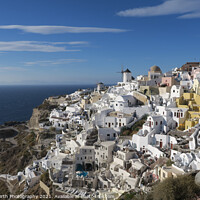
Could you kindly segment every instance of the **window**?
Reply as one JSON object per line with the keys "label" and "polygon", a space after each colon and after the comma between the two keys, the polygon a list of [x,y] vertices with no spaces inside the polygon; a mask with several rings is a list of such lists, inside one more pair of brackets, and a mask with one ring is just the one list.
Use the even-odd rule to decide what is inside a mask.
{"label": "window", "polygon": [[110,137],[110,134],[107,134],[107,137]]}
{"label": "window", "polygon": [[160,121],[160,125],[162,125],[162,121]]}
{"label": "window", "polygon": [[174,112],[174,116],[176,116],[176,112]]}
{"label": "window", "polygon": [[183,117],[183,113],[181,113],[181,119]]}
{"label": "window", "polygon": [[115,105],[118,106],[118,104]]}
{"label": "window", "polygon": [[163,178],[165,178],[166,177],[164,171],[163,174]]}
{"label": "window", "polygon": [[86,159],[87,159],[86,155],[85,158]]}
{"label": "window", "polygon": [[158,122],[156,120],[156,125],[158,125]]}
{"label": "window", "polygon": [[175,90],[173,90],[173,93],[175,93]]}

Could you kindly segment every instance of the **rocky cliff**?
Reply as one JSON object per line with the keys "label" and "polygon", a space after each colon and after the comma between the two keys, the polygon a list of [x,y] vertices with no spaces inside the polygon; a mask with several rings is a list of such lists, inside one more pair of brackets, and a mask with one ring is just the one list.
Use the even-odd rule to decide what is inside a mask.
{"label": "rocky cliff", "polygon": [[32,129],[39,129],[39,123],[42,122],[48,121],[47,117],[48,118],[49,116],[52,109],[53,111],[53,109],[58,107],[58,105],[54,105],[56,104],[49,101],[50,100],[45,100],[43,103],[36,108],[33,109],[33,112],[31,117],[28,123],[29,128]]}

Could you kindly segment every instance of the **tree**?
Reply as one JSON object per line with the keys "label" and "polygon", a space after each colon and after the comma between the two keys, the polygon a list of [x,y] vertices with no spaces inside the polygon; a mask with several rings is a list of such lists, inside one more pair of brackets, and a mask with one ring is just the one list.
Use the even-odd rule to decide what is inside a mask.
{"label": "tree", "polygon": [[152,191],[146,194],[141,192],[137,192],[137,193],[133,191],[125,193],[118,199],[121,200],[170,200],[196,200],[199,196],[200,198],[200,187],[196,185],[194,180],[195,180],[193,175],[182,175],[175,178],[168,178],[154,186],[152,189]]}
{"label": "tree", "polygon": [[153,199],[156,200],[190,200],[192,199],[200,193],[200,188],[196,185],[194,181],[194,177],[190,175],[183,175],[176,178],[169,178],[160,183],[156,186],[154,187],[153,192]]}

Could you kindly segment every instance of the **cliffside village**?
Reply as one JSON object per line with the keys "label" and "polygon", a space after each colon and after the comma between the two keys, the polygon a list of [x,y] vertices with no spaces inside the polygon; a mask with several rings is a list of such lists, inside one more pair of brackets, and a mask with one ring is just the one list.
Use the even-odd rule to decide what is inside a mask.
{"label": "cliffside village", "polygon": [[[65,195],[70,198],[86,198],[115,199],[125,192],[131,190],[148,192],[153,184],[158,181],[162,181],[169,177],[176,177],[180,175],[194,171],[200,170],[200,136],[199,132],[200,128],[200,62],[189,62],[180,67],[165,73],[157,66],[152,66],[148,72],[148,75],[141,75],[133,78],[130,69],[122,70],[122,81],[113,86],[106,86],[102,83],[98,83],[95,89],[85,89],[77,91],[64,97],[51,97],[47,100],[58,105],[58,109],[53,109],[45,121],[40,123],[38,128],[40,131],[53,128],[60,133],[56,135],[55,141],[52,145],[46,156],[40,160],[35,160],[32,165],[26,167],[25,172],[19,172],[17,176],[20,181],[26,180],[26,187],[32,187],[40,180],[40,176],[44,171],[48,171],[49,177],[53,184],[54,192]],[[136,132],[132,132],[134,126],[143,119],[147,120]],[[128,130],[132,134],[125,134]],[[45,191],[50,195],[48,190]]]}

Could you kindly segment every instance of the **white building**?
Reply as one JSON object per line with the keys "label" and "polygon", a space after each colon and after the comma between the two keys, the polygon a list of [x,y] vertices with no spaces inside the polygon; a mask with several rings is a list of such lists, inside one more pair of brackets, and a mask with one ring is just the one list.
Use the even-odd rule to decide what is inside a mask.
{"label": "white building", "polygon": [[80,147],[77,151],[75,155],[76,167],[77,170],[80,166],[83,170],[87,171],[91,171],[94,170],[95,166],[95,155],[94,146],[84,146]]}
{"label": "white building", "polygon": [[184,91],[182,86],[180,85],[173,85],[171,88],[171,98],[177,98],[181,97]]}
{"label": "white building", "polygon": [[121,127],[125,126],[130,123],[133,119],[133,116],[131,114],[127,114],[119,112],[110,112],[103,120],[104,124],[103,126],[105,127],[112,128],[118,131],[119,131]]}
{"label": "white building", "polygon": [[81,145],[74,140],[66,140],[66,143],[65,150],[68,150],[71,154],[75,154],[78,149],[80,146]]}
{"label": "white building", "polygon": [[104,141],[106,142],[102,142],[99,144],[95,144],[95,161],[98,166],[98,168],[104,167],[105,168],[107,167],[109,163],[113,161],[113,150],[115,146],[115,142],[113,141]]}
{"label": "white building", "polygon": [[54,109],[50,114],[49,120],[52,124],[53,127],[58,128],[64,128],[69,118],[68,113],[66,112],[61,111],[63,110],[58,110]]}
{"label": "white building", "polygon": [[113,141],[117,139],[118,137],[118,132],[116,131],[112,128],[101,128],[97,127],[98,131],[98,135],[99,141],[103,141],[101,142],[108,141]]}
{"label": "white building", "polygon": [[[131,143],[134,148],[138,151],[145,153],[146,152],[150,153],[153,157],[157,157],[164,156],[164,154],[162,150],[163,148],[168,149],[173,148],[173,145],[177,144],[177,142],[175,138],[171,136],[162,133],[169,130],[166,122],[164,117],[160,115],[153,115],[148,117],[146,122],[143,125],[143,127],[138,133],[133,135]],[[167,116],[166,114],[166,118],[167,120]]]}
{"label": "white building", "polygon": [[123,112],[124,108],[128,107],[132,107],[136,105],[137,102],[135,98],[131,95],[122,95],[124,96],[120,96],[116,97],[115,101],[110,105],[116,110],[114,111],[119,111]]}

